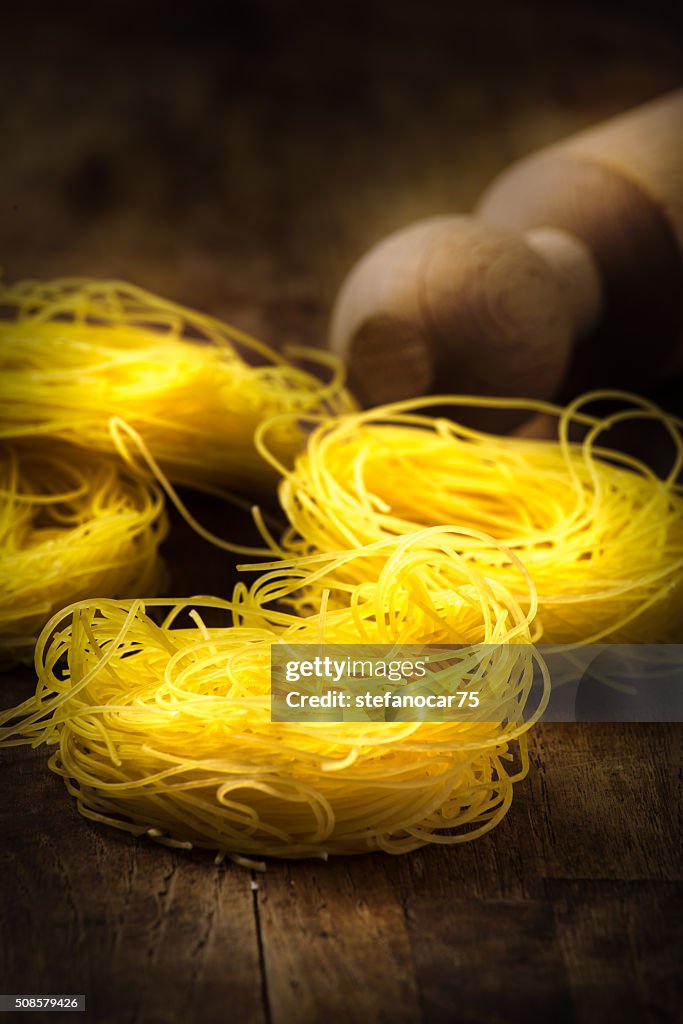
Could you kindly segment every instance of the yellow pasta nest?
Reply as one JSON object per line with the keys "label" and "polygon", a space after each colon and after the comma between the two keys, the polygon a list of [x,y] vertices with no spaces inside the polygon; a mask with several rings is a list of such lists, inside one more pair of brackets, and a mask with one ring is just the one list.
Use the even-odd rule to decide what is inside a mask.
{"label": "yellow pasta nest", "polygon": [[[316,411],[331,415],[354,407],[342,385],[340,363],[331,356],[306,352],[306,358],[334,371],[328,385],[232,326],[125,283],[76,278],[44,282],[26,281],[0,287],[0,439],[51,436],[65,439],[89,451],[112,451],[109,420],[117,416],[139,433],[172,481],[197,486],[211,485],[253,491],[273,483],[272,471],[254,449],[253,434],[260,421],[278,413]],[[294,420],[281,426],[273,443],[283,456],[301,445],[302,435]]]}
{"label": "yellow pasta nest", "polygon": [[[218,319],[190,310],[128,284],[78,278],[0,286],[0,544],[0,659],[22,658],[31,649],[38,631],[57,608],[90,594],[114,597],[157,594],[162,573],[156,551],[166,529],[160,490],[149,472],[150,462],[173,499],[182,507],[167,478],[211,491],[235,488],[256,492],[273,483],[273,471],[254,449],[253,430],[262,420],[282,411],[335,413],[353,407],[341,383],[340,364],[330,357],[319,356],[319,362],[334,373],[328,385]],[[303,433],[294,419],[279,430],[274,446],[283,454],[301,446]],[[132,439],[148,458],[148,466],[139,466],[124,446]]]}
{"label": "yellow pasta nest", "polygon": [[[607,393],[587,396],[564,409],[546,403],[459,397],[413,400],[320,422],[310,435],[306,449],[289,468],[271,450],[269,423],[260,428],[258,447],[281,473],[280,500],[291,525],[280,544],[270,543],[284,553],[300,555],[355,548],[388,537],[405,536],[422,527],[440,524],[467,525],[496,538],[524,562],[540,595],[538,626],[546,642],[587,643],[605,639],[624,642],[675,642],[683,637],[683,498],[679,479],[683,457],[682,424],[646,401],[627,395]],[[515,405],[555,418],[557,439],[541,440],[481,433],[444,418],[435,419],[419,413],[420,406],[434,403],[453,406],[477,404],[494,408]],[[601,445],[602,434],[627,420],[656,420],[670,436],[674,453],[670,475],[662,480],[640,460]],[[504,550],[484,539],[465,537],[460,552],[479,572],[504,584],[519,596],[517,571]],[[590,416],[584,407],[597,398],[618,400],[629,407],[602,417]],[[372,575],[372,565],[357,558],[343,569],[345,580],[358,583]],[[320,594],[315,587],[298,599],[298,608],[314,605]],[[579,427],[583,436],[580,442],[571,439]]]}
{"label": "yellow pasta nest", "polygon": [[101,593],[116,597],[157,594],[164,583],[164,572],[157,550],[167,531],[162,492],[155,483],[126,469],[117,458],[81,451],[75,452],[67,445],[49,440],[36,447],[19,443],[5,446],[0,452],[0,646],[3,658],[30,656],[38,632],[56,610],[87,595]]}
{"label": "yellow pasta nest", "polygon": [[[206,847],[241,861],[264,855],[298,857],[382,850],[397,854],[431,843],[457,843],[477,837],[494,826],[509,809],[513,785],[528,770],[524,734],[535,714],[522,721],[533,672],[529,628],[535,609],[533,588],[513,553],[507,553],[526,589],[526,612],[501,584],[484,578],[458,551],[463,537],[457,529],[438,528],[379,543],[371,551],[318,558],[305,567],[287,562],[271,566],[250,589],[240,584],[230,602],[209,598],[180,601],[85,601],[52,618],[36,646],[37,696],[0,718],[2,743],[57,743],[51,762],[86,817],[172,845]],[[497,679],[488,680],[499,689],[498,721],[283,723],[270,721],[270,644],[419,642],[510,645]],[[346,605],[301,619],[270,604],[305,587],[314,577],[332,597],[343,590]],[[351,587],[338,577],[357,558],[372,557],[379,568],[376,578]],[[218,613],[234,623],[225,627],[205,624]],[[427,567],[433,586],[423,585]]]}

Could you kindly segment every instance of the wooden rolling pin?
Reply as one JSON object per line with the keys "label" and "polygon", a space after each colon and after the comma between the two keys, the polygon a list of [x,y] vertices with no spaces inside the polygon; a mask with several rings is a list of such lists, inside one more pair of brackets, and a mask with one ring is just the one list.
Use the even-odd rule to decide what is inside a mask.
{"label": "wooden rolling pin", "polygon": [[424,394],[451,392],[564,399],[584,388],[606,386],[642,390],[656,385],[683,365],[683,93],[682,89],[516,163],[493,182],[477,205],[474,217],[435,216],[394,234],[371,249],[346,278],[333,310],[329,344],[348,363],[350,386],[367,405]]}

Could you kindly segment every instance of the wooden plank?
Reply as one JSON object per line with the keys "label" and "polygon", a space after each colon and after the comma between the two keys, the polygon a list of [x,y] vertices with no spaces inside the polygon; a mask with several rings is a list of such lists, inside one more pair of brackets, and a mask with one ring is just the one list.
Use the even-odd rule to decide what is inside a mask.
{"label": "wooden plank", "polygon": [[683,731],[682,725],[608,724],[578,725],[545,725],[535,730],[531,754],[531,771],[523,793],[529,817],[529,854],[542,875],[549,878],[595,878],[681,880],[683,873],[680,844]]}
{"label": "wooden plank", "polygon": [[559,944],[562,952],[576,1010],[576,1020],[584,1024],[602,1024],[607,1020],[636,1020],[645,1024],[665,1024],[679,1021],[683,995],[680,954],[683,943],[682,911],[683,903],[680,885],[671,883],[554,881],[549,884],[548,894],[553,903]]}
{"label": "wooden plank", "polygon": [[60,780],[46,772],[44,751],[20,751],[4,758],[3,787],[13,798],[3,803],[0,824],[4,836],[2,912],[0,916],[0,991],[20,993],[84,992],[97,1024],[166,1024],[170,1019],[193,1020],[198,1010],[206,1024],[224,1021],[228,1004],[236,1019],[264,1023],[259,951],[249,873],[232,865],[215,866],[210,856],[183,854],[91,824],[78,815]]}
{"label": "wooden plank", "polygon": [[535,900],[516,901],[500,900],[456,899],[447,903],[427,897],[409,897],[405,903],[424,1020],[432,1024],[525,1024],[529,1021],[552,1019],[557,1024],[569,1024],[573,1019],[571,993],[555,931],[552,909],[547,903]]}
{"label": "wooden plank", "polygon": [[[590,892],[590,883],[550,881],[548,898],[540,878],[552,857],[561,869],[566,826],[581,816],[585,792],[579,786],[571,797],[558,764],[575,771],[587,765],[587,752],[607,777],[629,752],[624,775],[629,809],[646,799],[660,763],[676,754],[676,730],[659,731],[666,741],[655,748],[648,726],[620,731],[591,727],[544,727],[535,733],[532,776],[518,787],[511,812],[498,829],[477,842],[447,849],[432,847],[400,859],[382,856],[270,865],[256,895],[260,920],[254,921],[249,873],[227,866],[217,871],[206,857],[180,855],[90,824],[78,816],[60,781],[45,771],[43,751],[6,753],[5,784],[12,798],[4,804],[1,816],[13,881],[3,919],[1,958],[9,988],[91,990],[104,1020],[165,1020],[171,998],[187,1011],[201,1001],[205,1020],[220,1019],[227,998],[251,1020],[264,1020],[258,945],[262,941],[268,1002],[273,1021],[316,1020],[323,1011],[332,1020],[384,1020],[387,1013],[400,1021],[482,1019],[503,996],[505,978],[531,984],[515,957],[542,963],[551,987],[536,982],[531,1005],[554,1006],[554,991],[569,992],[551,920],[554,912],[562,926],[562,954],[580,1002],[578,1020],[591,1020],[587,1008],[599,989],[608,1003],[631,989],[624,983],[618,899],[604,896],[597,911],[582,892]],[[567,854],[599,877],[653,870],[638,841],[642,818],[622,813],[618,824],[619,846],[591,848],[595,833],[576,830]],[[676,835],[662,827],[655,846],[662,866],[676,876]],[[672,902],[660,899],[657,918],[660,935],[673,935],[676,920]],[[640,985],[642,998],[656,1000],[660,987],[647,967],[648,946]],[[652,886],[640,885],[638,914],[642,917]],[[483,969],[489,957],[501,966],[496,979]],[[603,942],[605,965],[596,964],[592,949]],[[602,810],[614,805],[597,794]],[[540,808],[536,803],[539,787],[545,796]],[[637,966],[637,945],[629,955]]]}
{"label": "wooden plank", "polygon": [[259,882],[258,903],[261,932],[263,938],[268,996],[273,1024],[312,1024],[357,1021],[366,1024],[411,1024],[422,1019],[416,992],[413,960],[406,927],[401,891],[393,885],[388,867],[393,860],[370,855],[354,858],[339,858],[322,865],[312,861],[272,866]]}

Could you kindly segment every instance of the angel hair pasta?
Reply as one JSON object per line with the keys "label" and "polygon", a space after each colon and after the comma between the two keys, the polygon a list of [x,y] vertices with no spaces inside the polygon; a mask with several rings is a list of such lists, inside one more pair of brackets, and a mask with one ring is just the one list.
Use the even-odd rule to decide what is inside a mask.
{"label": "angel hair pasta", "polygon": [[[341,382],[341,364],[331,356],[307,351],[306,358],[334,371],[327,385],[254,339],[215,318],[191,310],[126,283],[78,278],[0,285],[0,439],[54,436],[91,450],[110,451],[112,447],[108,424],[116,416],[137,430],[173,482],[253,490],[272,483],[272,471],[254,450],[253,431],[264,418],[286,411],[335,413],[353,408]],[[294,420],[279,429],[273,445],[282,453],[292,452],[302,439]]]}
{"label": "angel hair pasta", "polygon": [[30,656],[38,632],[52,614],[66,604],[96,592],[121,597],[158,594],[165,574],[157,550],[168,529],[161,492],[156,484],[129,471],[116,458],[80,451],[75,455],[69,445],[48,440],[38,447],[17,442],[0,449],[0,656],[3,660]]}
{"label": "angel hair pasta", "polygon": [[[304,556],[313,552],[355,548],[385,537],[408,535],[422,526],[461,523],[498,538],[525,563],[539,592],[539,627],[546,642],[587,643],[604,639],[625,642],[671,642],[683,639],[683,498],[679,478],[683,459],[682,424],[646,401],[629,395],[607,393],[586,396],[564,409],[547,403],[518,400],[451,397],[412,400],[321,422],[311,434],[306,448],[289,468],[271,452],[268,423],[260,429],[258,445],[281,473],[280,500],[291,525],[281,542],[281,551]],[[446,418],[422,416],[419,408],[436,403],[442,406],[520,407],[552,417],[556,424],[556,439],[544,440],[481,433]],[[601,444],[609,429],[630,420],[637,423],[650,419],[660,424],[671,438],[673,454],[670,473],[662,480],[640,460]],[[518,593],[516,570],[505,551],[477,538],[463,537],[461,554],[478,569]],[[618,399],[622,408],[602,418],[590,415],[586,407],[595,399]],[[358,558],[344,566],[344,579],[359,583],[367,576],[367,564]],[[306,607],[306,593],[298,596],[298,607]],[[578,427],[584,435],[580,441],[571,439]]]}
{"label": "angel hair pasta", "polygon": [[[238,585],[232,600],[82,601],[52,618],[36,646],[37,695],[19,708],[0,716],[2,745],[55,743],[50,765],[62,777],[85,817],[178,847],[202,846],[253,865],[254,856],[297,857],[375,851],[402,853],[429,843],[458,843],[481,835],[500,821],[511,804],[513,785],[527,770],[525,733],[544,703],[522,720],[533,668],[529,629],[536,608],[532,584],[513,552],[505,553],[519,573],[527,610],[498,581],[486,579],[459,551],[464,534],[456,529],[434,528],[375,544],[372,550],[273,564],[249,587]],[[307,723],[270,721],[270,645],[291,643],[500,643],[505,656],[490,669],[488,681],[497,695],[496,721],[425,722],[379,721]],[[326,596],[317,612],[303,619],[271,605],[314,579],[331,595],[343,590],[347,603],[326,611]],[[340,571],[364,556],[376,560],[376,578],[352,586],[340,579]],[[433,586],[424,587],[423,572],[429,566]],[[227,625],[207,624],[222,614]],[[505,550],[490,539],[490,549]]]}

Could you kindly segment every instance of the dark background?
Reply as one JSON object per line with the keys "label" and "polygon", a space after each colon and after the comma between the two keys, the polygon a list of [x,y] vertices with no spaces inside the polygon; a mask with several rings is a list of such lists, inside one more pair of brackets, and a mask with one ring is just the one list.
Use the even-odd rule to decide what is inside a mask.
{"label": "dark background", "polygon": [[[7,279],[75,274],[122,277],[222,316],[273,344],[322,341],[332,298],[342,276],[366,247],[414,218],[469,208],[493,175],[518,156],[681,84],[683,45],[680,29],[660,4],[420,3],[251,3],[162,5],[124,3],[5,6],[0,24],[0,264]],[[531,736],[532,768],[502,826],[473,845],[429,849],[400,859],[381,856],[270,865],[264,878],[199,855],[182,855],[102,829],[79,818],[61,783],[45,770],[46,751],[14,751],[3,766],[0,988],[7,993],[86,992],[92,1020],[117,1022],[216,1021],[475,1022],[639,1020],[658,1023],[678,1018],[674,973],[681,952],[680,829],[681,730],[674,726],[546,726]],[[177,525],[167,549],[175,593],[228,591],[233,566]],[[224,509],[197,498],[193,510],[225,534],[238,529]],[[31,673],[15,672],[1,681],[6,706],[30,691]]]}
{"label": "dark background", "polygon": [[677,86],[683,77],[683,38],[660,4],[525,3],[394,2],[382,5],[352,0],[342,3],[228,2],[215,9],[203,2],[164,5],[123,1],[86,5],[28,4],[3,16],[0,49],[2,159],[0,163],[0,262],[7,278],[72,274],[120,276],[224,316],[271,343],[322,341],[332,298],[343,274],[370,244],[417,217],[469,210],[487,183],[515,157]]}

